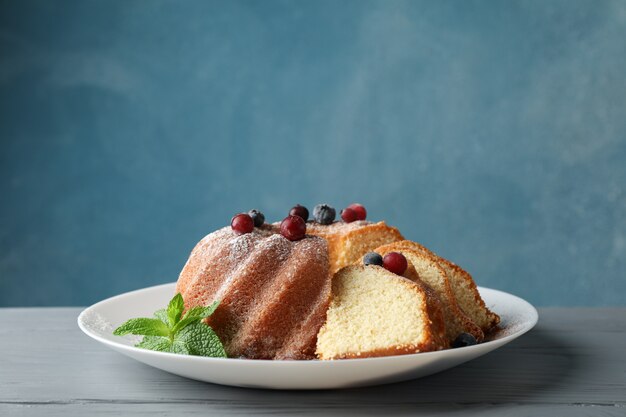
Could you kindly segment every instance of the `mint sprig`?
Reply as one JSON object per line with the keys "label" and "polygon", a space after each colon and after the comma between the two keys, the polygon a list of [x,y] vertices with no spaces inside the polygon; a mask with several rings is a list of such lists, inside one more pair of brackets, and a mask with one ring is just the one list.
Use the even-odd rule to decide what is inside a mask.
{"label": "mint sprig", "polygon": [[183,298],[180,293],[175,295],[169,303],[167,308],[158,310],[154,314],[154,318],[135,318],[129,320],[117,328],[113,333],[116,337],[128,334],[141,335],[145,337],[140,342],[134,346],[151,350],[191,355],[215,357],[228,357],[219,338],[210,326],[205,324],[201,321],[210,316],[220,304],[217,300],[209,306],[199,306],[191,308],[183,316],[184,306]]}

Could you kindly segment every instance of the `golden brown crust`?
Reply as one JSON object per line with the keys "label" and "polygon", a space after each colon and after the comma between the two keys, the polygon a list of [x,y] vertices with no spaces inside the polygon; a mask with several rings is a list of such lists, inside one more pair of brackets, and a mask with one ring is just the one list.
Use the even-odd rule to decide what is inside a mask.
{"label": "golden brown crust", "polygon": [[448,346],[448,342],[446,336],[446,331],[444,309],[444,305],[440,298],[434,290],[422,281],[412,265],[409,265],[405,272],[404,277],[410,280],[419,286],[424,292],[426,296],[425,301],[426,303],[424,307],[430,320],[432,332],[432,340],[436,341],[438,346]]}
{"label": "golden brown crust", "polygon": [[472,321],[459,307],[451,287],[446,271],[442,268],[434,257],[426,253],[414,250],[409,246],[403,243],[408,241],[400,241],[379,247],[375,251],[383,255],[392,252],[399,252],[405,255],[405,256],[410,263],[418,258],[422,261],[427,262],[430,268],[436,270],[442,281],[443,285],[437,290],[432,286],[435,283],[426,281],[427,276],[420,276],[418,271],[419,280],[425,285],[429,286],[439,297],[443,305],[443,313],[446,325],[446,334],[449,344],[462,332],[466,332],[472,334],[479,342],[484,340],[484,333],[481,328]]}
{"label": "golden brown crust", "polygon": [[411,345],[401,346],[392,346],[384,349],[380,349],[364,352],[358,352],[356,353],[352,352],[343,354],[330,358],[319,358],[323,360],[335,360],[348,359],[369,358],[410,354],[441,350],[445,348],[441,345],[438,345],[432,341],[431,342],[418,345],[418,346]]}
{"label": "golden brown crust", "polygon": [[431,256],[439,262],[449,274],[453,274],[456,276],[449,278],[456,278],[465,282],[467,289],[455,286],[455,280],[451,279],[452,289],[455,294],[459,291],[465,292],[469,290],[475,302],[475,314],[471,311],[467,311],[466,314],[471,317],[474,322],[479,325],[484,333],[488,333],[499,324],[500,320],[499,316],[487,308],[479,293],[475,282],[470,274],[462,268],[454,263],[436,254],[424,246],[416,242],[405,240],[398,243],[399,245],[415,249]]}
{"label": "golden brown crust", "polygon": [[383,221],[375,223],[364,221],[357,221],[352,223],[336,222],[329,225],[323,225],[313,222],[307,223],[307,233],[322,237],[328,241],[330,267],[331,273],[335,273],[340,269],[354,263],[358,260],[366,253],[373,250],[379,246],[404,239],[398,229],[388,225]]}
{"label": "golden brown crust", "polygon": [[466,271],[457,265],[443,258],[441,258],[444,263],[463,279],[467,282],[470,288],[477,307],[481,310],[486,317],[486,321],[482,325],[483,331],[486,333],[492,331],[500,322],[500,317],[489,309],[480,295],[478,291],[477,286],[471,275]]}

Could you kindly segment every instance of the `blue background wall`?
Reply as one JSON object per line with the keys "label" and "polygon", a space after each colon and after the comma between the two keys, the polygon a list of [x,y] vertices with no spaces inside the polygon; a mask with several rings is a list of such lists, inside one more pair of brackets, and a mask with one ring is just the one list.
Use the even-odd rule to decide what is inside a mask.
{"label": "blue background wall", "polygon": [[271,220],[280,220],[294,203],[328,202],[340,208],[356,200],[366,205],[372,219],[384,219],[400,228],[408,238],[418,240],[470,270],[479,284],[515,293],[538,305],[626,305],[626,2],[620,1],[384,1],[170,1],[128,1],[0,2],[0,305],[85,305],[120,292],[175,280],[192,246],[205,234],[228,223],[233,213],[257,207]]}

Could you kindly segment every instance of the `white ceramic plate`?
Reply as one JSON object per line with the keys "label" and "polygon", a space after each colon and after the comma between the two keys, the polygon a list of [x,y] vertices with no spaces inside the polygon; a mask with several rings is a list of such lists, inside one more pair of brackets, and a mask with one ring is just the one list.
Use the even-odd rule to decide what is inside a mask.
{"label": "white ceramic plate", "polygon": [[486,288],[478,288],[488,307],[501,316],[501,330],[492,336],[489,341],[474,346],[433,352],[375,358],[328,361],[279,361],[213,358],[181,355],[140,349],[133,346],[140,338],[133,336],[118,337],[112,335],[112,330],[131,317],[151,317],[154,311],[166,306],[174,293],[175,283],[142,289],[116,296],[100,302],[84,310],[78,317],[78,325],[87,335],[121,353],[151,366],[191,379],[232,386],[277,389],[326,389],[365,386],[396,382],[426,376],[455,366],[485,354],[513,340],[530,330],[538,321],[538,314],[535,308],[525,300],[504,292]]}

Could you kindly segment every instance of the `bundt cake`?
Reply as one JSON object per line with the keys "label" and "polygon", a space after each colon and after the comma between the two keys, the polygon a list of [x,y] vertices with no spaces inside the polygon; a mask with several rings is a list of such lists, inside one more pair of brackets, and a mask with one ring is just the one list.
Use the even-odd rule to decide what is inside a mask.
{"label": "bundt cake", "polygon": [[446,272],[454,295],[458,305],[467,316],[486,333],[494,329],[500,323],[500,317],[496,314],[487,308],[477,289],[477,287],[471,275],[459,266],[440,256],[434,253],[419,243],[406,240],[396,244],[413,249],[434,258]]}
{"label": "bundt cake", "polygon": [[[230,225],[205,236],[193,250],[179,277],[176,289],[183,297],[186,309],[219,301],[219,306],[206,321],[219,336],[229,357],[258,359],[333,359],[384,356],[447,349],[459,335],[478,341],[499,322],[499,317],[487,309],[470,275],[458,266],[436,255],[421,245],[404,239],[398,230],[382,222],[367,222],[365,208],[357,203],[341,211],[343,221],[335,221],[335,209],[327,205],[317,205],[314,211],[315,221],[308,221],[308,210],[298,204],[281,223],[266,224],[262,213],[257,210],[235,215]],[[364,266],[361,258],[371,250],[379,253],[368,255]]]}
{"label": "bundt cake", "polygon": [[450,344],[461,333],[469,333],[475,337],[478,342],[484,339],[484,334],[480,327],[473,322],[459,307],[453,292],[446,272],[439,264],[435,258],[425,253],[412,249],[401,242],[395,242],[375,249],[376,252],[382,255],[392,252],[397,252],[402,254],[413,268],[420,280],[434,290],[439,297],[442,303],[446,330],[446,336]]}
{"label": "bundt cake", "polygon": [[380,266],[368,265],[354,265],[343,268],[334,275],[332,282],[332,295],[326,321],[318,335],[316,354],[321,359],[344,359],[396,355],[438,350],[449,346],[445,338],[444,323],[438,299],[426,286],[390,272]]}
{"label": "bundt cake", "polygon": [[357,262],[366,253],[373,250],[377,247],[404,239],[397,228],[389,226],[383,221],[375,223],[368,221],[362,220],[348,223],[344,222],[334,222],[328,225],[325,225],[314,222],[307,222],[307,233],[321,237],[327,240],[329,251],[330,267],[331,273],[336,273],[339,269]]}
{"label": "bundt cake", "polygon": [[219,308],[206,320],[220,338],[229,357],[240,357],[256,359],[314,359],[317,332],[324,322],[330,299],[331,279],[329,272],[328,247],[326,240],[315,236],[306,236],[302,239],[291,241],[279,234],[275,226],[263,225],[243,234],[238,234],[230,227],[225,227],[206,236],[194,248],[178,279],[176,290],[182,294],[186,309],[211,304],[215,299],[220,301]]}

